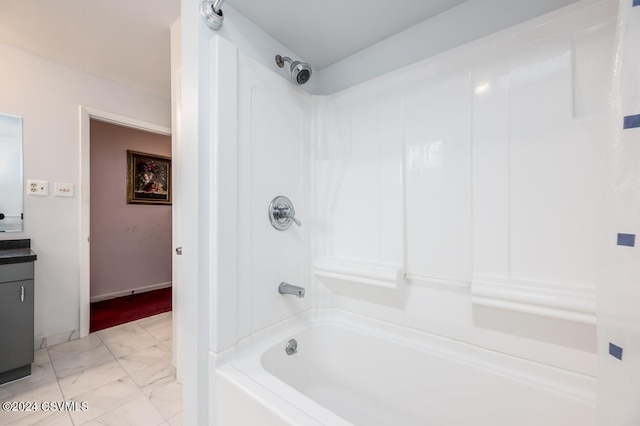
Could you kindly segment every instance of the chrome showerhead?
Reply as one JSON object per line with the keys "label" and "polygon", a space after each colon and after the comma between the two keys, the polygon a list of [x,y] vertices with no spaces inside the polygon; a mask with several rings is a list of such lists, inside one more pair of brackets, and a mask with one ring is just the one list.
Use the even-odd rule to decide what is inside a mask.
{"label": "chrome showerhead", "polygon": [[308,82],[313,72],[311,66],[307,63],[302,62],[298,61],[293,61],[288,57],[283,57],[280,55],[276,55],[275,60],[278,67],[283,68],[285,62],[290,62],[291,81],[296,84],[302,85]]}

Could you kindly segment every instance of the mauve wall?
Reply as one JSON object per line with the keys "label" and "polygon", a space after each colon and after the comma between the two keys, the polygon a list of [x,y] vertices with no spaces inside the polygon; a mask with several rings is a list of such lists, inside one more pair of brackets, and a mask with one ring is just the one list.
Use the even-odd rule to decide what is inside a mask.
{"label": "mauve wall", "polygon": [[127,149],[148,153],[167,156],[171,156],[171,137],[92,120],[90,129],[91,213],[91,300],[107,295],[171,282],[171,206],[159,205],[126,204],[126,177]]}

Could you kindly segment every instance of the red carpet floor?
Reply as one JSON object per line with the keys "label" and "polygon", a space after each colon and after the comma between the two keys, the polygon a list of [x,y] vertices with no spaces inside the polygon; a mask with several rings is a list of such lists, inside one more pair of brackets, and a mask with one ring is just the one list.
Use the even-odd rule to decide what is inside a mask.
{"label": "red carpet floor", "polygon": [[107,328],[172,310],[172,288],[162,289],[96,302],[90,304],[90,332],[101,330]]}

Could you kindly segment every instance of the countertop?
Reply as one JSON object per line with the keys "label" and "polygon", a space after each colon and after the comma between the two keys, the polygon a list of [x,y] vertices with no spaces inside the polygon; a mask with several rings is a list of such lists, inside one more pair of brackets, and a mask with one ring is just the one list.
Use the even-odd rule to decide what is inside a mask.
{"label": "countertop", "polygon": [[30,239],[24,239],[22,240],[8,240],[0,241],[0,265],[5,264],[12,264],[17,263],[32,262],[37,260],[37,254],[30,249]]}

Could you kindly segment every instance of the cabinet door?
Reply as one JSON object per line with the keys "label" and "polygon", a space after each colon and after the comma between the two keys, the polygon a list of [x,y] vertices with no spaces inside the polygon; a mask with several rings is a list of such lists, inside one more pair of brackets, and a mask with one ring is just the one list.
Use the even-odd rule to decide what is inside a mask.
{"label": "cabinet door", "polygon": [[34,339],[34,280],[25,280],[4,283],[0,283],[0,373],[33,363]]}

